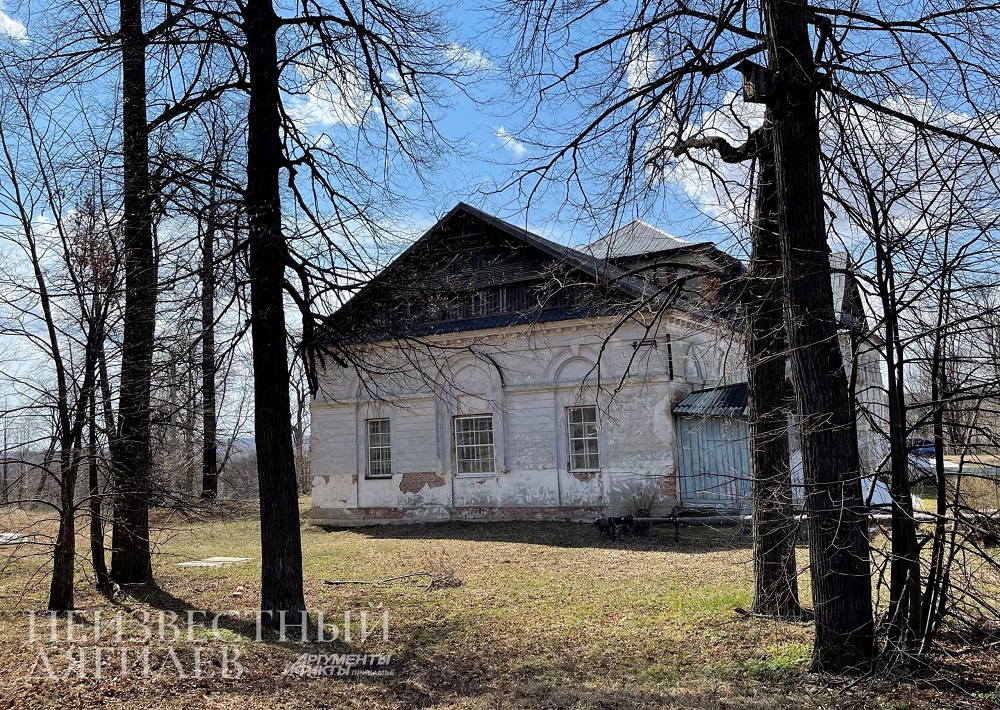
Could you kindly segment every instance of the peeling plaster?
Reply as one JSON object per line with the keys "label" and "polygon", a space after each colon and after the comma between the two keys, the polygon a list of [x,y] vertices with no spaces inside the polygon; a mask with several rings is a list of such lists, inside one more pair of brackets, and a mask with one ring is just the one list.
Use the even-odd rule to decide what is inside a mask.
{"label": "peeling plaster", "polygon": [[408,473],[402,474],[399,486],[399,490],[403,493],[419,493],[424,487],[435,488],[441,487],[445,485],[445,479],[440,476],[435,472],[422,472],[418,473]]}

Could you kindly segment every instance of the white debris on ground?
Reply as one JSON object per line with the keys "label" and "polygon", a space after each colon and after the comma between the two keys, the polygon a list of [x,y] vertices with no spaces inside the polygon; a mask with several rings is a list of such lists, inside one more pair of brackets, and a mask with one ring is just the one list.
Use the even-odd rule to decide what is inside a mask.
{"label": "white debris on ground", "polygon": [[220,567],[226,565],[248,562],[250,558],[234,557],[211,557],[202,559],[189,561],[178,563],[174,566],[187,567]]}
{"label": "white debris on ground", "polygon": [[0,546],[5,545],[16,545],[28,541],[28,537],[24,534],[9,532],[0,532]]}

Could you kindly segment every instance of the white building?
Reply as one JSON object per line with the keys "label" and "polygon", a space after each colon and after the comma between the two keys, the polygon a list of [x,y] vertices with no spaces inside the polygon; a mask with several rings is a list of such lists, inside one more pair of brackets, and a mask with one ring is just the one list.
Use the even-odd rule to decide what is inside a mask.
{"label": "white building", "polygon": [[744,272],[741,263],[709,244],[686,243],[638,221],[578,251],[555,244],[461,203],[335,314],[328,323],[328,337],[345,362],[328,362],[312,405],[313,523],[329,525],[464,519],[586,519],[645,507],[666,513],[681,505],[733,509],[745,506],[748,473],[744,375],[738,312],[729,293],[732,280]]}

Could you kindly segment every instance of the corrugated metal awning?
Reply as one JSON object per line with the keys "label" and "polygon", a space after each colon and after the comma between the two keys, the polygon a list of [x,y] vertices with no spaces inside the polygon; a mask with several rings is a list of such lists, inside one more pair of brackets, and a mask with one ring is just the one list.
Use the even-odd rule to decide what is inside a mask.
{"label": "corrugated metal awning", "polygon": [[739,383],[721,387],[694,391],[689,394],[674,408],[673,413],[678,416],[705,416],[736,417],[749,415],[747,383]]}

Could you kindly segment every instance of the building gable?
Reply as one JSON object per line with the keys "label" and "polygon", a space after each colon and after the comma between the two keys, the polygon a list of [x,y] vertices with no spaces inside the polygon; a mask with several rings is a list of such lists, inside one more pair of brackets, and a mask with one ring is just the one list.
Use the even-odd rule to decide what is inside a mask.
{"label": "building gable", "polygon": [[619,270],[513,226],[460,203],[324,323],[330,340],[345,342],[372,341],[501,326],[525,322],[558,320],[608,312],[614,305],[632,299]]}
{"label": "building gable", "polygon": [[623,313],[639,305],[652,310],[665,298],[678,299],[663,284],[627,266],[558,244],[460,203],[325,322],[326,340],[339,343],[369,342],[516,325]]}

